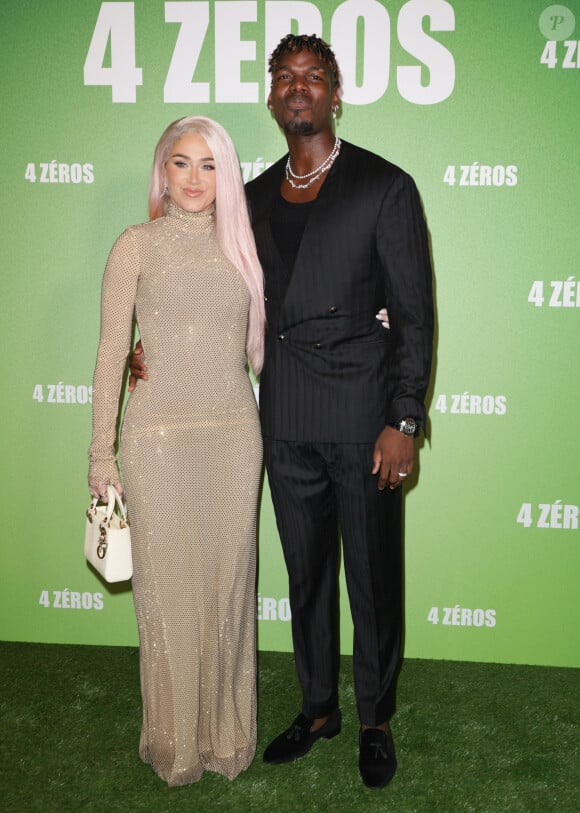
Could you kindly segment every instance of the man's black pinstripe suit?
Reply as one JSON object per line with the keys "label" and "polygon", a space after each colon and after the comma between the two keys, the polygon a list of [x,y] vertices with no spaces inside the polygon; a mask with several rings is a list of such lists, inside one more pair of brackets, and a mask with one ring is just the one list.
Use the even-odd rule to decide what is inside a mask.
{"label": "man's black pinstripe suit", "polygon": [[[401,635],[401,489],[378,491],[376,478],[371,475],[374,442],[386,425],[410,416],[425,426],[424,399],[430,373],[433,325],[431,274],[426,228],[416,187],[409,175],[382,158],[345,142],[314,203],[292,269],[286,268],[272,232],[271,213],[276,207],[284,174],[285,157],[246,187],[258,251],[265,275],[267,325],[266,356],[260,384],[260,408],[268,476],[289,575],[294,647],[303,697],[303,713],[310,718],[323,717],[338,706],[338,613],[337,600],[338,526],[342,534],[344,563],[354,627],[354,674],[359,717],[367,725],[377,725],[392,715]],[[391,330],[385,330],[374,316],[386,304]]]}

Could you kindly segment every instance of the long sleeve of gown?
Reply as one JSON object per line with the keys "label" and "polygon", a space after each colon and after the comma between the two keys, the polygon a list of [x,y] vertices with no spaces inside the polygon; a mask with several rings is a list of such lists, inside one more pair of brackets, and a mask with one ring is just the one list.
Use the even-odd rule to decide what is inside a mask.
{"label": "long sleeve of gown", "polygon": [[115,242],[109,256],[102,283],[100,340],[93,382],[92,439],[89,449],[89,481],[112,483],[120,480],[116,460],[116,435],[122,379],[130,346],[139,268],[139,258],[134,232],[128,228]]}

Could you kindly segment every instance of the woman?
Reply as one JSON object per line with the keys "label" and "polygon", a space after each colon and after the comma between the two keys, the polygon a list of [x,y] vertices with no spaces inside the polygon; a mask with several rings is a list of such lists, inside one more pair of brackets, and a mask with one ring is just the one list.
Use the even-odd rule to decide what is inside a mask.
{"label": "woman", "polygon": [[108,483],[123,491],[115,459],[115,433],[121,386],[135,315],[148,363],[149,381],[139,381],[129,400],[121,432],[120,459],[132,528],[134,602],[139,626],[143,715],[140,755],[170,786],[196,782],[207,769],[232,779],[252,762],[256,742],[255,629],[255,531],[262,451],[256,404],[246,367],[246,355],[257,374],[263,359],[264,306],[262,273],[257,259],[237,156],[229,136],[219,124],[204,117],[186,117],[169,125],[156,148],[150,187],[150,222],[128,228],[113,245],[103,280],[101,334],[93,390],[93,437],[90,449],[89,487],[93,495],[105,495]]}

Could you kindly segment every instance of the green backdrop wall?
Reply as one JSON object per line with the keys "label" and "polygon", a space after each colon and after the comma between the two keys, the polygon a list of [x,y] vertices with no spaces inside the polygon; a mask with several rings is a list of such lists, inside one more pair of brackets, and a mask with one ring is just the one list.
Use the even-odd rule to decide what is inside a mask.
{"label": "green backdrop wall", "polygon": [[[432,242],[437,302],[437,348],[431,387],[429,441],[421,442],[418,476],[408,483],[406,499],[406,656],[580,666],[579,564],[580,442],[578,430],[580,289],[578,221],[579,159],[580,0],[557,6],[531,0],[406,0],[184,2],[68,0],[4,0],[0,6],[3,147],[0,157],[3,187],[1,404],[2,444],[0,637],[8,640],[136,645],[137,637],[129,588],[105,586],[85,564],[82,549],[86,503],[86,449],[90,440],[91,382],[97,344],[100,279],[112,241],[129,224],[145,220],[148,177],[155,142],[170,120],[192,113],[213,116],[225,125],[237,145],[245,179],[253,177],[285,152],[285,143],[266,110],[266,56],[287,30],[321,34],[333,44],[344,72],[344,96],[337,134],[389,158],[413,174],[422,193]],[[260,648],[291,649],[286,577],[266,485],[260,517],[258,608]],[[343,586],[342,648],[351,651],[351,622]]]}

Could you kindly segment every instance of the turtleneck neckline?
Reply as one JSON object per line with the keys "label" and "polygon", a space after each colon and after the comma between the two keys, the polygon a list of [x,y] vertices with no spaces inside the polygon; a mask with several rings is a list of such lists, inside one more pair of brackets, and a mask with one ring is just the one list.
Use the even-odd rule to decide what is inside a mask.
{"label": "turtleneck neckline", "polygon": [[215,204],[208,209],[200,212],[189,212],[179,207],[170,201],[167,206],[167,211],[166,216],[171,222],[176,224],[183,230],[188,231],[197,230],[213,224],[215,220]]}

